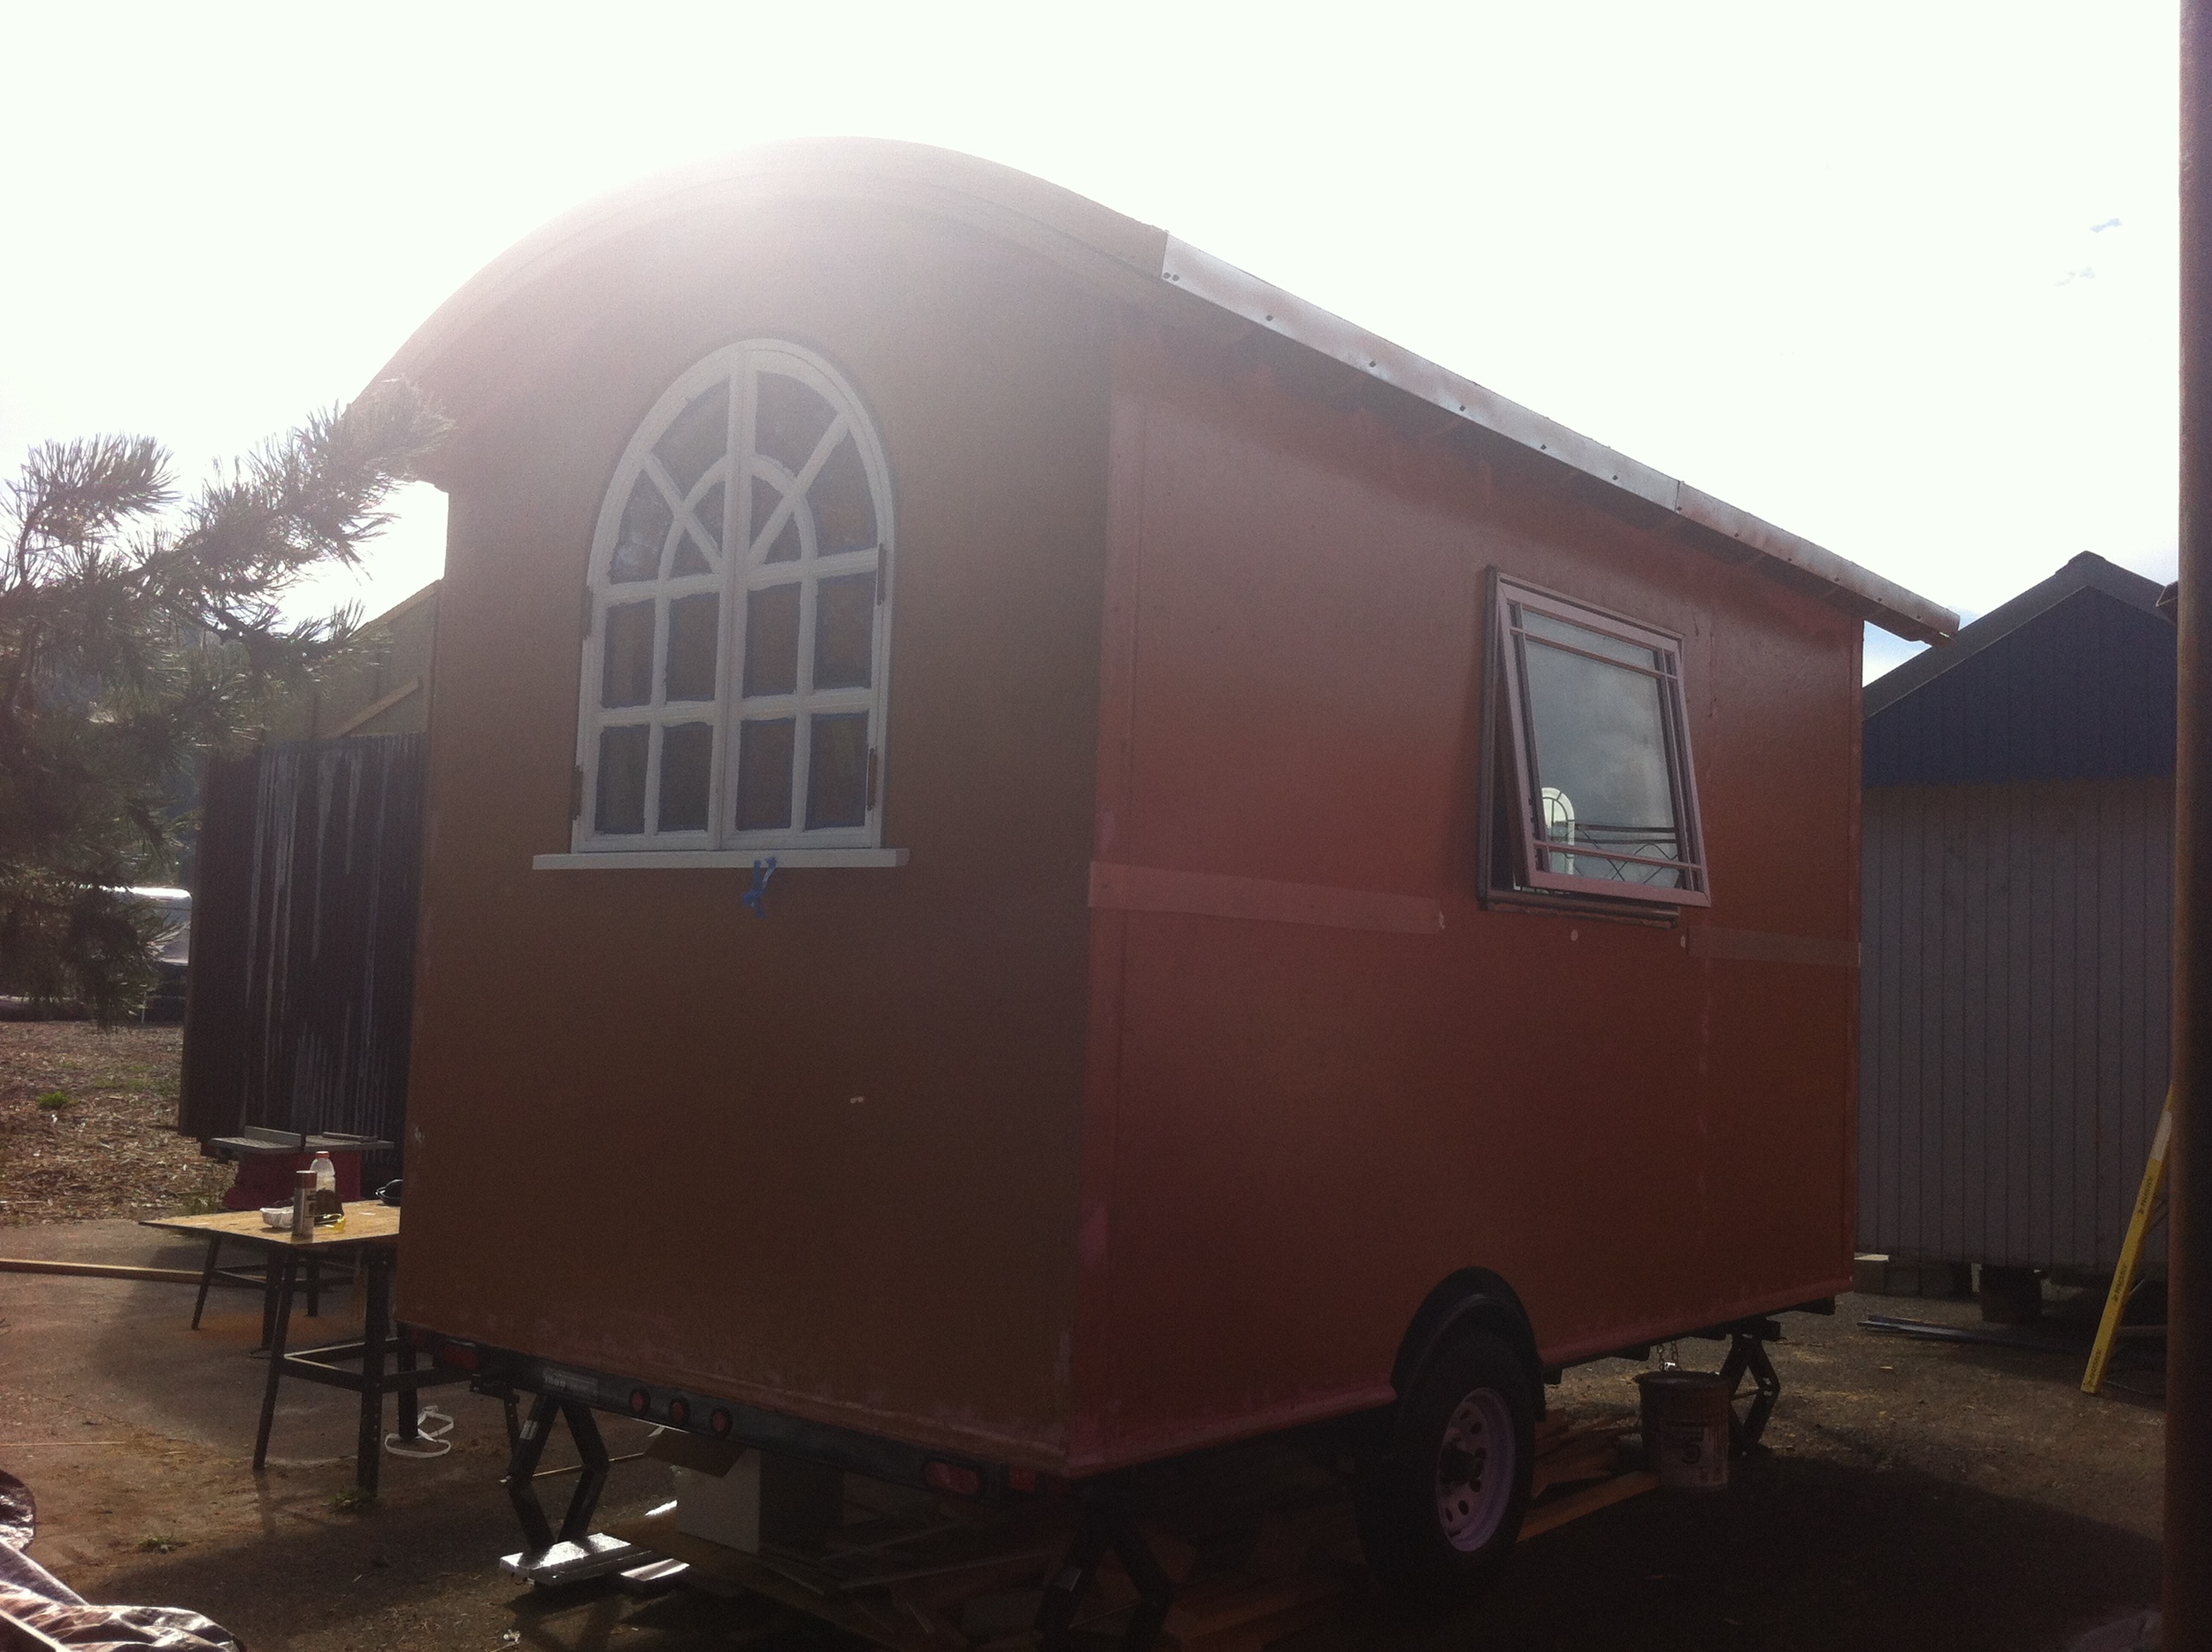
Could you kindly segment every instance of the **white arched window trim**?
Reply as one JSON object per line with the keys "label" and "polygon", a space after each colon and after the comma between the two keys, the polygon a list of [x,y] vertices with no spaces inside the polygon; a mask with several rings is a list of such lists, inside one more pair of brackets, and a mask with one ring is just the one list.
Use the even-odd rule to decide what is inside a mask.
{"label": "white arched window trim", "polygon": [[[887,866],[905,864],[906,851],[880,844],[895,534],[888,467],[874,427],[853,388],[820,356],[784,340],[752,339],[716,350],[672,383],[641,424],[618,464],[593,535],[579,693],[574,806],[570,853],[535,857],[538,869],[727,866]],[[874,544],[857,548],[824,547],[813,488],[849,437],[873,511]],[[795,381],[826,404],[831,419],[818,432],[806,425],[805,450],[766,451],[763,431],[775,428],[761,392],[764,374]],[[712,692],[671,699],[671,689],[698,685],[700,626],[693,628],[688,683],[674,660],[677,603],[716,596]],[[666,446],[688,412],[692,440],[710,433],[716,385],[728,385],[719,452],[690,478],[672,473]],[[613,569],[635,494],[646,519],[659,507],[668,517],[650,576]],[[692,757],[684,820],[663,820],[664,766],[673,730]],[[782,824],[760,821],[758,775],[775,773],[778,749],[791,790]],[[609,728],[643,772],[617,770],[614,827],[600,817],[611,802],[600,772]],[[854,646],[865,576],[874,576],[866,684],[852,683]],[[824,726],[841,745],[826,749],[830,820],[818,820],[814,738]],[[865,812],[855,818],[851,735],[865,716]],[[757,649],[768,671],[748,670],[749,623],[757,602],[773,645]],[[823,683],[816,655],[822,640],[846,649],[845,680]],[[632,689],[613,692],[610,647],[632,665]],[[703,820],[696,797],[700,748],[710,749]],[[650,637],[639,637],[640,612],[650,604]],[[741,811],[741,766],[753,816]],[[820,614],[826,586],[835,591],[830,615]],[[646,542],[634,532],[626,553],[634,557]],[[628,645],[611,642],[611,613]]]}

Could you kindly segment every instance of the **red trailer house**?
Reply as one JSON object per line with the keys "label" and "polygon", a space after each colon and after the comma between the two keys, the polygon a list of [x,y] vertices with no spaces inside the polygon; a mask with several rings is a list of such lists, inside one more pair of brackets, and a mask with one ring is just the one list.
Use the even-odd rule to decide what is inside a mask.
{"label": "red trailer house", "polygon": [[623,1410],[891,1479],[995,1492],[1059,1476],[1083,1485],[1203,1447],[1341,1418],[1368,1418],[1364,1529],[1379,1566],[1415,1588],[1468,1582],[1513,1540],[1544,1371],[1819,1301],[1849,1287],[1853,1245],[1861,624],[1940,640],[1955,617],[1846,561],[1580,437],[1148,227],[1033,179],[941,150],[842,141],[777,148],[663,178],[588,207],[515,248],[449,300],[389,366],[431,388],[457,421],[438,478],[452,502],[434,698],[400,1312],[433,1345],[572,1410]]}

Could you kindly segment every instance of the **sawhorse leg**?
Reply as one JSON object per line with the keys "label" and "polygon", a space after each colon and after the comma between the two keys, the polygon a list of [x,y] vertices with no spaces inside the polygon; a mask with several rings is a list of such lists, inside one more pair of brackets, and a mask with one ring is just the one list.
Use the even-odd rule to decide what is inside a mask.
{"label": "sawhorse leg", "polygon": [[207,1249],[205,1260],[199,1282],[190,1328],[196,1331],[200,1327],[205,1304],[217,1272],[222,1236],[219,1231],[207,1233]]}
{"label": "sawhorse leg", "polygon": [[252,1464],[255,1473],[264,1471],[282,1372],[288,1319],[300,1258],[298,1250],[287,1249],[273,1252],[270,1283],[265,1294],[265,1312],[269,1361]]}
{"label": "sawhorse leg", "polygon": [[357,1441],[357,1491],[364,1500],[375,1497],[378,1488],[382,1442],[382,1402],[390,1323],[392,1254],[381,1245],[365,1248],[360,1264],[367,1271],[361,1379],[361,1398]]}

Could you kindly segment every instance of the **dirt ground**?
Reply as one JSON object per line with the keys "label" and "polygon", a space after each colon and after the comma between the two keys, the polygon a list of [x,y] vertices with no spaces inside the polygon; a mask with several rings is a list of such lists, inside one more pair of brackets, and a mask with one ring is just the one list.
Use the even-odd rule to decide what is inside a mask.
{"label": "dirt ground", "polygon": [[177,1027],[124,1028],[107,1033],[82,1022],[0,1022],[0,1228],[59,1220],[159,1215],[208,1206],[230,1182],[230,1167],[202,1156],[196,1142],[175,1133],[180,1033]]}
{"label": "dirt ground", "polygon": [[[1978,1327],[1972,1302],[1847,1296],[1832,1319],[1793,1315],[1774,1358],[1786,1388],[1763,1455],[1742,1463],[1726,1494],[1643,1495],[1525,1543],[1502,1586],[1478,1607],[1446,1623],[1404,1624],[1357,1598],[1335,1619],[1281,1644],[1291,1652],[1476,1647],[1548,1652],[1801,1648],[2060,1652],[2085,1630],[2156,1602],[2162,1414],[2156,1372],[2122,1371],[2103,1397],[2079,1394],[2080,1352],[1955,1345],[1875,1334],[1860,1319],[1884,1313]],[[600,1585],[533,1593],[497,1572],[496,1557],[520,1546],[501,1486],[504,1426],[494,1402],[450,1387],[429,1396],[456,1418],[451,1455],[430,1462],[384,1457],[382,1496],[368,1510],[349,1509],[352,1395],[286,1384],[270,1471],[257,1479],[247,1465],[259,1385],[257,1295],[219,1291],[202,1332],[188,1330],[191,1291],[172,1285],[0,1272],[0,1462],[40,1496],[40,1535],[31,1552],[90,1598],[190,1606],[232,1627],[257,1652],[530,1648],[562,1652],[856,1646],[756,1599],[726,1600],[684,1589],[642,1600]],[[195,1267],[199,1249],[122,1220],[21,1226],[0,1237],[0,1253]],[[1611,1361],[1570,1372],[1553,1402],[1574,1414],[1596,1416],[1632,1404],[1634,1366]],[[604,1518],[638,1513],[668,1494],[667,1470],[635,1461],[617,1465]],[[315,1341],[340,1336],[356,1321],[342,1299],[309,1328]],[[642,1431],[609,1418],[610,1450],[636,1450]],[[1688,1342],[1684,1364],[1714,1364],[1718,1345]]]}

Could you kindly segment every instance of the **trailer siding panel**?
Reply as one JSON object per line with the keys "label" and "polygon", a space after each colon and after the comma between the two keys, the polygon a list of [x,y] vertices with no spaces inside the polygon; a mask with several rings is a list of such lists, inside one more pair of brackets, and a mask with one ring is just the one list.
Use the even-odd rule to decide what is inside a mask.
{"label": "trailer siding panel", "polygon": [[[399,1284],[403,1316],[486,1341],[943,1448],[1054,1467],[1064,1461],[1087,988],[1110,334],[1094,300],[1048,265],[951,225],[892,209],[849,204],[701,214],[602,248],[576,287],[535,295],[480,343],[474,382],[524,380],[467,426],[451,465],[448,571],[440,590],[426,882],[409,1169],[411,1265]],[[857,385],[884,439],[895,493],[890,695],[882,788],[886,843],[911,852],[897,869],[780,869],[756,918],[741,869],[534,871],[532,857],[567,849],[580,667],[577,607],[607,480],[636,425],[673,378],[713,350],[753,336],[810,341]]]}

